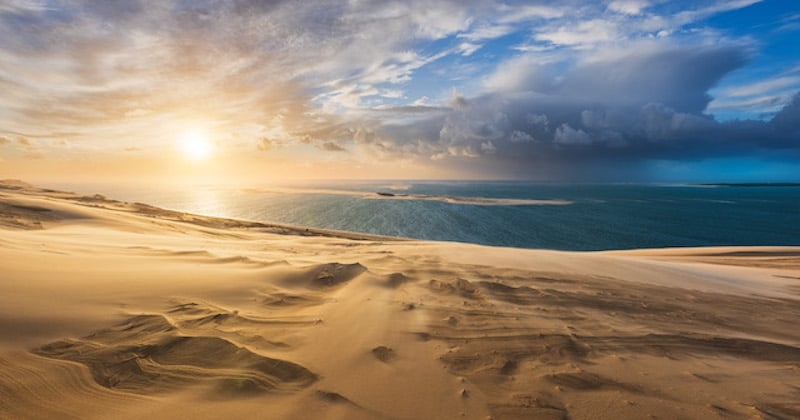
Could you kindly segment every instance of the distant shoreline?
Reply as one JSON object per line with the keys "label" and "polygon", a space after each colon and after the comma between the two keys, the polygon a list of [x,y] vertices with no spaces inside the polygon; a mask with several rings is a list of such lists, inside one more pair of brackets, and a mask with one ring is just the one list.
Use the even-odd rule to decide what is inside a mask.
{"label": "distant shoreline", "polygon": [[568,205],[573,204],[573,201],[553,199],[520,199],[498,198],[474,197],[452,196],[427,195],[419,194],[401,194],[382,192],[376,192],[375,195],[365,195],[361,198],[372,199],[385,199],[423,201],[435,201],[454,204],[481,205],[486,206],[510,206],[533,205]]}
{"label": "distant shoreline", "polygon": [[279,193],[302,194],[316,194],[345,195],[357,197],[363,199],[377,199],[400,200],[423,201],[435,201],[454,204],[458,204],[488,206],[527,206],[554,205],[569,205],[574,203],[572,201],[559,199],[521,199],[455,196],[435,195],[393,193],[377,191],[373,193],[360,191],[352,191],[335,189],[313,188],[248,188],[243,191],[254,193]]}
{"label": "distant shoreline", "polygon": [[777,182],[773,183],[768,182],[764,183],[705,183],[693,184],[691,185],[707,186],[730,187],[800,187],[800,182]]}

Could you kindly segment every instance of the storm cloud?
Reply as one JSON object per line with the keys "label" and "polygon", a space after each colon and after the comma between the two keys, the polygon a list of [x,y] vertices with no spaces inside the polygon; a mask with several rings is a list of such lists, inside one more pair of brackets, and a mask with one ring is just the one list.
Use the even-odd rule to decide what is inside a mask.
{"label": "storm cloud", "polygon": [[[747,62],[747,49],[728,46],[676,47],[660,48],[648,43],[638,50],[581,65],[561,74],[547,65],[530,65],[532,57],[521,57],[501,66],[487,80],[487,93],[473,98],[453,97],[449,113],[405,127],[413,136],[403,138],[403,130],[393,127],[377,128],[374,138],[394,138],[396,148],[405,150],[410,142],[423,140],[428,143],[427,151],[432,158],[492,156],[493,160],[508,159],[507,175],[541,176],[538,166],[526,164],[546,159],[552,164],[568,165],[588,162],[617,164],[621,161],[656,159],[695,159],[729,156],[745,156],[768,149],[795,153],[800,150],[799,95],[769,120],[736,120],[721,122],[703,112],[711,100],[708,91],[726,74]],[[418,128],[427,126],[427,136]]]}

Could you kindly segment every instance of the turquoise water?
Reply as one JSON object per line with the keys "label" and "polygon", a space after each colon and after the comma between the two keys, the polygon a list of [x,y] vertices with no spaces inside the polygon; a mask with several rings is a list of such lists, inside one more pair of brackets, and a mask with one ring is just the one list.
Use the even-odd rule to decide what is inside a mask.
{"label": "turquoise water", "polygon": [[332,190],[471,197],[528,199],[564,199],[574,203],[561,206],[486,206],[428,201],[366,199],[360,196],[317,192],[296,193],[257,191],[228,187],[203,187],[184,189],[90,185],[54,186],[84,193],[101,193],[120,200],[144,202],[166,208],[209,215],[422,239],[467,242],[491,245],[569,250],[596,250],[686,246],[739,245],[800,245],[800,186],[587,185],[542,184],[517,182],[371,182],[367,183],[321,184],[307,187]]}

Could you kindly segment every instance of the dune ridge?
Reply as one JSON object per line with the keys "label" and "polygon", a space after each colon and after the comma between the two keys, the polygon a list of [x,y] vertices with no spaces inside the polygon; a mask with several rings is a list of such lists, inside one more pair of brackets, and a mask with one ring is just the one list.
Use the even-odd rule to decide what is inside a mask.
{"label": "dune ridge", "polygon": [[681,248],[587,253],[498,248],[464,244],[417,241],[198,216],[133,203],[37,188],[21,182],[1,181],[0,196],[0,418],[230,418],[445,418],[498,419],[739,418],[800,419],[800,247]]}

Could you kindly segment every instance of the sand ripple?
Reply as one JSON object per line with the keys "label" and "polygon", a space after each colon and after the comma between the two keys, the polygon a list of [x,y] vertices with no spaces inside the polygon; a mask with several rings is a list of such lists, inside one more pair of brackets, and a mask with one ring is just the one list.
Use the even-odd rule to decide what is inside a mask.
{"label": "sand ripple", "polygon": [[317,376],[306,368],[291,362],[265,357],[222,338],[211,336],[179,336],[180,330],[162,315],[141,315],[132,317],[114,327],[96,332],[82,339],[58,341],[35,349],[34,353],[47,357],[78,362],[87,366],[96,382],[104,387],[144,394],[152,394],[203,383],[211,383],[216,393],[243,395],[258,394],[273,391],[288,391],[305,387],[316,381]]}

